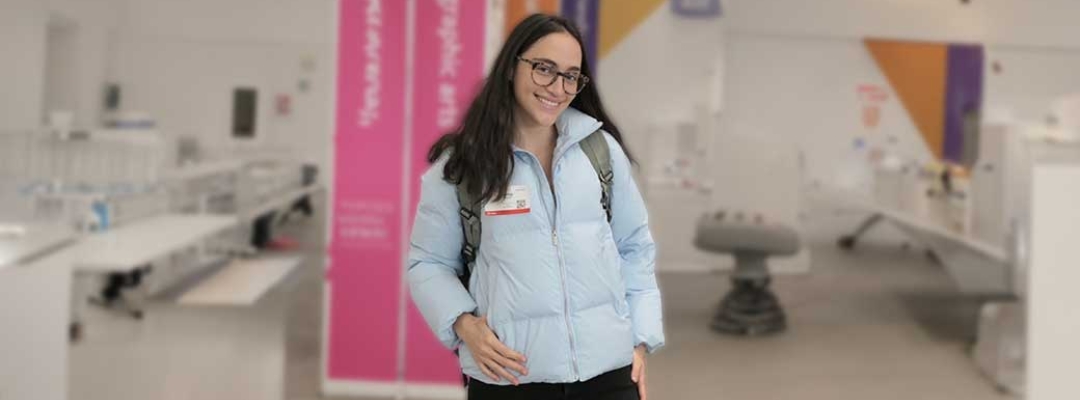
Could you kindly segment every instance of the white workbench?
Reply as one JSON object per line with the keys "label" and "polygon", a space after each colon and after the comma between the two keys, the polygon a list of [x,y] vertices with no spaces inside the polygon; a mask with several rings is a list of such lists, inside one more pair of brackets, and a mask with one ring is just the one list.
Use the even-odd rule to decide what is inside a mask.
{"label": "white workbench", "polygon": [[197,244],[201,241],[237,225],[238,219],[233,216],[166,214],[140,220],[107,232],[88,236],[64,252],[70,252],[75,256],[74,267],[77,272],[128,272],[178,250]]}
{"label": "white workbench", "polygon": [[248,306],[254,305],[260,298],[283,280],[303,262],[303,258],[298,255],[273,255],[250,259],[233,260],[230,264],[220,271],[180,297],[178,303],[184,305],[215,305]]}
{"label": "white workbench", "polygon": [[883,215],[889,220],[908,230],[915,232],[919,235],[955,242],[959,245],[968,249],[985,255],[991,258],[1006,261],[1007,255],[1005,250],[980,241],[972,236],[952,231],[937,223],[911,215],[902,211],[893,209],[869,202],[862,202],[861,207]]}
{"label": "white workbench", "polygon": [[175,169],[165,172],[163,178],[166,180],[183,180],[198,179],[219,174],[234,172],[239,172],[243,166],[243,163],[233,160],[223,160],[221,161],[216,161],[200,163]]}
{"label": "white workbench", "polygon": [[980,241],[969,235],[949,230],[933,222],[898,211],[879,206],[873,209],[911,237],[931,249],[950,273],[960,290],[967,294],[1001,295],[1015,294],[1016,288],[1015,276],[1016,270],[1013,261],[1006,250]]}
{"label": "white workbench", "polygon": [[0,269],[19,265],[69,244],[75,240],[75,232],[71,228],[56,224],[21,224],[20,228],[23,232],[17,235],[8,237],[0,234]]}
{"label": "white workbench", "polygon": [[311,195],[320,190],[322,186],[316,185],[310,185],[299,188],[277,195],[272,198],[241,212],[241,221],[250,221],[262,215],[271,211],[283,209],[292,205],[292,203],[298,200],[304,196]]}
{"label": "white workbench", "polygon": [[[64,400],[68,394],[68,331],[73,312],[77,322],[86,298],[72,292],[75,274],[89,275],[131,271],[172,253],[200,243],[237,225],[239,220],[234,214],[225,216],[168,214],[140,220],[102,233],[81,236],[53,234],[52,230],[44,228],[28,228],[25,233],[3,245],[3,260],[31,260],[12,267],[0,267],[0,348],[0,399],[23,399]],[[216,277],[207,287],[189,297],[189,302],[203,304],[251,304],[299,265],[299,258],[285,257],[268,261],[273,265],[259,263],[242,263],[242,267]],[[60,238],[77,242],[55,251]]]}
{"label": "white workbench", "polygon": [[876,215],[891,223],[912,239],[932,250],[949,272],[962,292],[970,294],[996,295],[1015,294],[1016,289],[1014,262],[1008,250],[983,242],[970,235],[950,230],[935,221],[913,215],[904,211],[881,205],[872,200],[863,198],[834,189],[821,189],[814,194],[828,200]]}

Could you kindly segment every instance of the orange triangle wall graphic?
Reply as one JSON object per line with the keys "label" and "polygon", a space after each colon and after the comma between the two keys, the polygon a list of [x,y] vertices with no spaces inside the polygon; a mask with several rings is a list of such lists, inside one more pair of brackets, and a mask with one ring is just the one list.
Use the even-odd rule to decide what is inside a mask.
{"label": "orange triangle wall graphic", "polygon": [[865,39],[864,44],[874,58],[879,68],[886,77],[926,142],[927,146],[938,159],[942,157],[944,142],[944,121],[948,46],[944,44]]}
{"label": "orange triangle wall graphic", "polygon": [[514,27],[525,18],[534,13],[558,14],[559,10],[559,0],[509,0],[506,4],[506,15],[504,23],[504,38],[509,36]]}
{"label": "orange triangle wall graphic", "polygon": [[668,0],[638,0],[622,1],[602,0],[599,9],[599,47],[598,52],[601,60],[605,57],[638,26],[647,18],[654,13],[659,6],[666,4]]}

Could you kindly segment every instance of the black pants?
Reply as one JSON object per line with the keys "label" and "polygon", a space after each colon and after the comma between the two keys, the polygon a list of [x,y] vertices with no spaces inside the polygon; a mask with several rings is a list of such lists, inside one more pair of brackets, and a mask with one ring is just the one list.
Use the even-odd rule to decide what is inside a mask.
{"label": "black pants", "polygon": [[490,399],[507,400],[639,400],[637,385],[631,380],[631,367],[627,366],[601,375],[587,381],[563,384],[545,383],[530,383],[517,386],[507,386],[491,385],[475,380],[470,380],[468,387],[468,400],[486,400]]}

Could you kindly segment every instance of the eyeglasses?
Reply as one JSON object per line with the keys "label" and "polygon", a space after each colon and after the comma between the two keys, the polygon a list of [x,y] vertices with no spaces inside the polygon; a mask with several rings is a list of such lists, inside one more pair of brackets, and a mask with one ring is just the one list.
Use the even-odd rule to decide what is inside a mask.
{"label": "eyeglasses", "polygon": [[566,93],[570,95],[575,95],[581,92],[585,87],[589,81],[589,77],[577,72],[560,72],[556,65],[548,61],[527,59],[519,56],[517,60],[530,64],[532,68],[531,76],[534,83],[543,87],[547,87],[555,83],[558,77],[562,77],[563,88]]}

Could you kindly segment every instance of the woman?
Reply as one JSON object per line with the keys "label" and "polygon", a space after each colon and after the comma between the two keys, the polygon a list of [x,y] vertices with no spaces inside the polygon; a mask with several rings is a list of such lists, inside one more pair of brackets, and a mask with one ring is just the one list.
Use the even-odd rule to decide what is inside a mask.
{"label": "woman", "polygon": [[[447,347],[458,350],[462,369],[469,378],[469,399],[540,399],[563,398],[600,399],[645,399],[645,355],[664,345],[660,296],[654,273],[655,247],[648,229],[646,207],[631,175],[631,164],[618,129],[605,114],[596,86],[589,81],[590,68],[579,31],[566,18],[535,14],[522,21],[508,37],[482,89],[469,108],[460,129],[439,139],[428,154],[433,166],[423,177],[420,202],[414,223],[408,266],[408,279],[413,299],[434,333]],[[468,267],[463,260],[465,237],[460,212],[473,206],[460,204],[457,190],[465,191],[463,198],[482,199],[481,238],[466,288],[458,278]],[[580,143],[601,128],[611,156],[610,214],[603,208],[601,180]]]}

